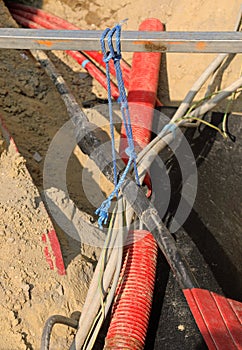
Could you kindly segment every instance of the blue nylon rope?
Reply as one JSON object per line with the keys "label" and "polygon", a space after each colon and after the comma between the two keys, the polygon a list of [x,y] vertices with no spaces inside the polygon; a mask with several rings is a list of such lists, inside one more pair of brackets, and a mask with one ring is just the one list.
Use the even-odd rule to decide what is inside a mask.
{"label": "blue nylon rope", "polygon": [[[108,219],[108,210],[115,195],[118,197],[118,193],[129,171],[132,164],[133,164],[136,183],[140,186],[136,161],[137,156],[134,148],[134,144],[129,109],[124,85],[120,63],[121,57],[122,59],[121,52],[120,38],[121,32],[121,25],[117,25],[112,29],[108,28],[103,32],[100,40],[102,52],[104,57],[103,59],[106,65],[107,90],[108,92],[109,116],[110,120],[110,129],[112,149],[114,180],[114,185],[115,187],[113,191],[109,196],[96,211],[96,214],[99,215],[98,223],[100,228],[103,228],[103,223],[106,224]],[[112,107],[111,84],[109,61],[113,60],[115,69],[119,92],[120,95],[118,100],[122,114],[122,118],[126,133],[128,144],[127,152],[129,156],[129,159],[124,171],[118,181],[117,172],[116,158],[114,134],[113,113]],[[116,33],[116,51],[114,50],[113,43],[113,37]],[[105,40],[106,36],[109,51],[106,51]]]}

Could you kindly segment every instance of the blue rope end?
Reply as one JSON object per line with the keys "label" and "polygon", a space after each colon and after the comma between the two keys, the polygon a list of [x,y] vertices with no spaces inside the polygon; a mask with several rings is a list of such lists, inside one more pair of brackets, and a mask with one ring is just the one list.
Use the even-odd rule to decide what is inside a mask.
{"label": "blue rope end", "polygon": [[99,216],[98,221],[98,225],[101,230],[103,230],[103,224],[106,225],[108,218],[108,213],[106,211],[102,210],[100,210],[97,214],[97,212],[96,210],[96,214],[100,215]]}
{"label": "blue rope end", "polygon": [[103,228],[103,224],[106,225],[108,218],[108,210],[111,204],[111,201],[108,197],[108,199],[104,201],[101,205],[95,212],[95,214],[99,216],[98,221],[99,228],[102,230]]}

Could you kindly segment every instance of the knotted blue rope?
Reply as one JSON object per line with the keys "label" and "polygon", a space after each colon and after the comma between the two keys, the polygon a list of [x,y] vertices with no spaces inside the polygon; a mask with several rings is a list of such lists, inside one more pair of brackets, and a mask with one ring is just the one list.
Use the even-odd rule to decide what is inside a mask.
{"label": "knotted blue rope", "polygon": [[[113,29],[107,28],[102,34],[100,41],[103,55],[103,59],[106,65],[107,90],[108,92],[109,116],[110,120],[110,128],[112,151],[114,182],[115,189],[96,211],[99,216],[98,223],[100,228],[104,227],[102,223],[106,224],[108,219],[108,210],[115,195],[118,197],[118,193],[133,163],[136,182],[140,186],[139,180],[136,159],[137,158],[134,146],[129,108],[124,85],[120,63],[121,57],[121,46],[120,41],[121,29],[121,25],[117,24]],[[116,156],[114,134],[113,113],[112,106],[111,83],[109,64],[111,59],[113,60],[115,69],[119,92],[119,96],[118,103],[119,101],[122,115],[122,118],[126,133],[128,144],[127,152],[129,156],[128,162],[122,175],[118,181],[117,172]],[[113,37],[116,33],[116,51],[114,50],[113,43]],[[106,36],[107,38],[109,52],[106,50],[105,41]]]}

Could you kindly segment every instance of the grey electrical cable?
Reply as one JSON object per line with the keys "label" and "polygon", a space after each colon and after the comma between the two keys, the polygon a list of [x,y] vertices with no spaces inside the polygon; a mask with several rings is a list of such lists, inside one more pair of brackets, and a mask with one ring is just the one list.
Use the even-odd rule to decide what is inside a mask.
{"label": "grey electrical cable", "polygon": [[[90,288],[82,312],[79,322],[78,330],[73,343],[70,350],[81,349],[92,326],[94,320],[96,316],[101,305],[101,299],[100,292],[98,289],[98,282],[99,274],[101,267],[102,260],[102,256],[100,256],[98,264],[99,265],[95,270],[95,283],[91,282]],[[108,262],[106,260],[106,265],[105,269],[103,273],[103,289],[106,294],[112,279],[116,280],[115,275],[116,277],[115,271],[117,271],[117,265],[121,264],[122,257],[120,256],[120,252],[118,248],[119,244],[119,234],[120,236],[119,226],[120,222],[119,221],[120,215],[124,215],[123,214],[119,207],[117,211],[113,215],[115,216],[114,221],[113,228],[115,229],[111,231],[111,242],[115,241],[109,245],[108,248],[111,252]],[[123,199],[120,197],[118,200],[118,206]],[[114,230],[115,234],[112,234]],[[103,249],[103,255],[105,252]]]}
{"label": "grey electrical cable", "polygon": [[123,211],[123,199],[121,198],[118,202],[118,211],[117,215],[118,215],[119,226],[117,239],[117,243],[118,247],[113,248],[118,250],[118,257],[115,272],[110,290],[106,298],[103,318],[99,318],[99,319],[88,345],[84,350],[92,350],[95,341],[97,337],[103,322],[107,315],[114,298],[119,279],[120,274],[122,266],[123,250],[123,244],[125,239],[127,235],[127,231],[125,235],[124,232]]}
{"label": "grey electrical cable", "polygon": [[[203,85],[207,80],[211,74],[217,70],[224,60],[229,54],[219,54],[211,63],[205,70],[191,88],[178,108],[171,120],[170,123],[175,123],[176,121],[184,116],[191,103],[198,92]],[[156,143],[160,142],[158,149],[162,150],[166,145],[161,140],[162,132],[156,136],[157,137],[145,147],[138,155],[137,162],[153,147]],[[237,31],[239,30],[241,26],[242,6],[241,6],[238,17],[235,24],[234,30]]]}
{"label": "grey electrical cable", "polygon": [[[100,297],[100,293],[98,289],[99,278],[99,274],[101,269],[103,254],[107,254],[105,258],[107,259],[107,265],[103,277],[103,288],[106,293],[107,290],[111,282],[115,269],[116,262],[117,258],[117,250],[113,249],[117,237],[115,231],[118,232],[117,230],[114,230],[113,234],[109,243],[108,251],[106,253],[103,249],[94,273],[93,278],[90,284],[89,288],[79,321],[78,330],[74,341],[70,349],[81,348],[86,338],[98,311],[101,304]],[[116,229],[118,220],[115,217],[114,225]]]}
{"label": "grey electrical cable", "polygon": [[[214,73],[220,66],[224,60],[224,59],[230,55],[227,54],[219,54],[211,63],[205,70],[191,88],[190,90],[178,108],[170,122],[174,122],[182,117],[183,117],[190,105],[194,98],[205,82],[206,82],[210,75]],[[241,24],[242,6],[241,6],[239,14],[234,27],[234,31],[238,31],[240,28]]]}
{"label": "grey electrical cable", "polygon": [[[206,113],[215,107],[216,105],[229,96],[234,92],[241,87],[242,87],[242,77],[241,77],[238,79],[229,86],[220,92],[213,98],[205,102],[200,106],[191,112],[191,116],[194,117],[198,117]],[[189,116],[186,117],[189,118]]]}
{"label": "grey electrical cable", "polygon": [[[173,140],[173,136],[171,132],[166,137],[162,137],[162,131],[158,136],[147,145],[138,155],[137,160],[143,167],[148,169],[153,160],[154,156],[159,153],[163,149]],[[191,112],[190,117],[198,118],[200,116],[206,113],[215,107],[216,105],[229,96],[239,88],[242,86],[242,76],[240,78],[217,94],[215,97],[205,102],[200,106]],[[185,119],[175,124],[178,126],[182,126],[186,121]],[[188,121],[190,116],[187,116]]]}

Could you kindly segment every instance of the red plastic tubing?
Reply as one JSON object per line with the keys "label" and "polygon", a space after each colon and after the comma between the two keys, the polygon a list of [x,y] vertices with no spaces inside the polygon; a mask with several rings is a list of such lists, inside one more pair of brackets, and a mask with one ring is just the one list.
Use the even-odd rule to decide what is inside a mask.
{"label": "red plastic tubing", "polygon": [[[140,350],[144,348],[152,302],[155,278],[157,254],[157,245],[151,233],[146,231],[138,230],[129,233],[127,245],[124,251],[124,261],[112,311],[111,321],[105,342],[105,350],[123,349]],[[155,105],[161,55],[160,53],[134,53],[131,72],[131,76],[128,97],[134,141],[141,148],[149,143],[151,135],[151,129],[153,117],[153,109]],[[147,19],[140,25],[139,30],[148,31],[161,31],[165,29],[163,25],[158,19]],[[122,126],[122,137],[120,145],[120,151],[124,158],[127,144],[124,128]],[[133,243],[129,244],[130,239]]]}
{"label": "red plastic tubing", "polygon": [[[37,23],[45,28],[50,29],[59,29],[76,30],[80,30],[80,28],[76,26],[61,18],[51,14],[43,10],[29,6],[12,2],[8,2],[7,5],[9,8],[12,15],[17,15],[25,18]],[[105,68],[105,65],[101,51],[85,51],[84,53],[88,55],[89,57],[93,59],[98,63]],[[127,89],[129,85],[129,80],[130,70],[131,70],[128,64],[123,61],[121,61],[122,72],[125,86]],[[113,63],[114,62],[110,62],[110,73],[115,76],[115,69]]]}
{"label": "red plastic tubing", "polygon": [[[59,29],[76,30],[80,30],[80,28],[57,16],[51,14],[43,10],[33,7],[25,5],[12,2],[7,2],[7,5],[13,17],[17,22],[23,26],[28,27],[34,29]],[[80,53],[76,51],[66,51],[68,55],[72,56],[76,61],[86,69],[93,78],[94,78],[107,90],[106,78],[102,71],[99,70],[92,62],[88,62],[87,57]],[[121,61],[122,73],[125,87],[129,89],[129,84],[131,68],[129,66],[125,61]],[[105,65],[101,51],[84,51],[84,54],[92,59],[105,68]],[[118,90],[116,85],[111,82],[111,86],[112,96],[114,99],[118,99]],[[114,76],[116,76],[115,69],[112,61],[110,61],[110,73]],[[156,99],[156,106],[161,106],[160,100]]]}
{"label": "red plastic tubing", "polygon": [[[139,148],[141,149],[149,143],[151,135],[153,116],[153,112],[155,104],[158,84],[160,63],[161,59],[161,54],[152,52],[142,53],[136,52],[133,56],[132,67],[131,71],[128,98],[134,141]],[[140,25],[139,30],[142,31],[164,31],[164,25],[156,19],[147,19]],[[120,147],[121,157],[127,146],[127,138],[126,138],[124,125],[122,125],[121,132],[121,138]]]}
{"label": "red plastic tubing", "polygon": [[120,281],[116,291],[115,301],[112,309],[111,322],[105,342],[104,350],[128,349],[132,350],[143,349],[148,325],[152,301],[155,278],[157,250],[157,246],[153,237],[148,231],[133,231],[129,233],[129,240],[133,239],[134,243],[125,247],[124,254],[124,259],[120,277]]}
{"label": "red plastic tubing", "polygon": [[[45,28],[52,29],[61,29],[57,26],[51,24],[45,20],[37,16],[30,13],[27,13],[21,10],[13,10],[11,14],[16,21],[23,26],[34,29],[41,29]],[[107,90],[107,86],[106,77],[104,73],[81,53],[76,51],[69,50],[65,52],[74,59],[87,70],[88,73],[94,78]],[[117,86],[111,82],[111,89],[112,97],[116,100],[119,96],[119,92]]]}

